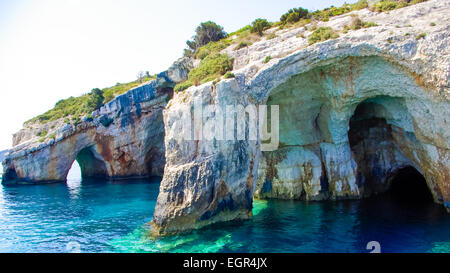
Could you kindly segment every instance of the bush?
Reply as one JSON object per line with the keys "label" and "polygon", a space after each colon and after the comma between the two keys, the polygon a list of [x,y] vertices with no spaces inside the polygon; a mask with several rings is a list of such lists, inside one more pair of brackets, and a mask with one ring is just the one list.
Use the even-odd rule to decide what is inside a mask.
{"label": "bush", "polygon": [[383,0],[379,2],[374,4],[374,9],[379,12],[391,11],[392,10],[408,6],[408,4],[407,2],[399,1],[387,0]]}
{"label": "bush", "polygon": [[184,90],[190,87],[191,85],[192,87],[192,81],[191,83],[188,79],[187,81],[180,83],[179,83],[174,87],[174,91],[177,92],[183,91]]}
{"label": "bush", "polygon": [[227,37],[231,37],[233,36],[242,34],[243,32],[250,31],[251,29],[251,25],[248,25],[234,32],[230,33]]}
{"label": "bush", "polygon": [[47,130],[44,130],[39,132],[35,135],[39,137],[44,137],[48,134]]}
{"label": "bush", "polygon": [[265,57],[264,63],[267,63],[271,60],[271,56],[266,56],[266,59]]}
{"label": "bush", "polygon": [[95,110],[101,108],[99,107],[103,106],[104,97],[103,95],[103,91],[97,88],[94,88],[90,93],[87,102],[88,112],[91,112]]}
{"label": "bush", "polygon": [[338,38],[339,36],[334,31],[331,27],[319,27],[311,34],[308,40],[310,45],[315,43],[324,41],[330,39]]}
{"label": "bush", "polygon": [[86,121],[91,122],[93,121],[93,117],[92,114],[88,114],[86,117]]}
{"label": "bush", "polygon": [[418,40],[426,37],[426,33],[422,33],[418,35],[416,37],[417,41]]}
{"label": "bush", "polygon": [[235,75],[233,73],[229,72],[227,72],[226,74],[225,72],[224,78],[227,79],[231,78],[235,78]]}
{"label": "bush", "polygon": [[252,43],[247,41],[243,41],[239,43],[234,49],[234,50],[238,50],[243,48],[246,47],[250,46]]}
{"label": "bush", "polygon": [[281,24],[293,23],[297,22],[301,19],[303,18],[307,18],[309,14],[308,10],[300,7],[299,8],[295,8],[288,10],[288,12],[284,14],[280,17],[280,20]]}
{"label": "bush", "polygon": [[368,2],[365,0],[359,0],[358,2],[352,5],[352,10],[360,10],[368,7]]}
{"label": "bush", "polygon": [[194,52],[200,47],[206,45],[211,42],[218,41],[227,36],[223,29],[223,27],[211,21],[207,21],[200,24],[196,29],[196,35],[192,37],[192,40],[186,42],[189,48]]}
{"label": "bush", "polygon": [[278,36],[274,33],[270,33],[267,37],[266,39],[268,40],[276,38]]}
{"label": "bush", "polygon": [[[363,28],[367,28],[375,26],[377,26],[378,25],[373,22],[363,22],[359,17],[355,16],[356,17],[353,17],[351,22],[350,25],[349,29],[355,30]],[[344,30],[346,29],[344,26]]]}
{"label": "bush", "polygon": [[228,71],[232,70],[233,59],[229,59],[228,55],[224,54],[214,54],[203,59],[198,67],[193,69],[189,72],[188,79],[190,82],[196,85],[210,81],[223,75]]}
{"label": "bush", "polygon": [[259,36],[262,36],[264,31],[267,29],[269,29],[272,25],[270,22],[265,19],[257,18],[259,19],[254,20],[251,25],[251,29],[250,29],[252,33],[258,33]]}
{"label": "bush", "polygon": [[211,42],[206,45],[201,47],[196,50],[194,54],[193,54],[195,58],[199,59],[203,59],[209,55],[213,54],[218,53],[225,48],[230,45],[231,41],[229,40],[222,40],[215,42]]}

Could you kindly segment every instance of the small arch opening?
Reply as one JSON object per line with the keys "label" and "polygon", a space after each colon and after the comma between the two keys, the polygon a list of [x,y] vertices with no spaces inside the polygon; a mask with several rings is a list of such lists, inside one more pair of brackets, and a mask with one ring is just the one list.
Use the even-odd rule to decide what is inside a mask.
{"label": "small arch opening", "polygon": [[421,173],[411,166],[407,166],[398,170],[389,178],[389,182],[390,186],[388,192],[387,192],[394,200],[404,202],[419,204],[427,203],[433,201],[433,197],[428,187],[425,179]]}
{"label": "small arch opening", "polygon": [[75,182],[80,181],[86,179],[95,179],[97,178],[102,179],[108,177],[108,173],[105,162],[103,160],[91,147],[88,147],[83,149],[78,153],[67,174],[66,179],[69,182]]}
{"label": "small arch opening", "polygon": [[75,160],[72,165],[70,169],[68,174],[67,175],[67,182],[72,182],[81,181],[82,176],[81,175],[81,169],[79,163]]}

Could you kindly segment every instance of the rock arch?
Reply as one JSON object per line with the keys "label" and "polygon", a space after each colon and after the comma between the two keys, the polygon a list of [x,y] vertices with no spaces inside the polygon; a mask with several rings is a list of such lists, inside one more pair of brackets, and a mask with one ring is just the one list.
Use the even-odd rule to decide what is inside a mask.
{"label": "rock arch", "polygon": [[[82,149],[76,154],[75,159],[78,163],[80,167],[81,171],[81,175],[83,179],[106,179],[111,177],[111,171],[107,164],[102,157],[95,148],[95,146],[89,146]],[[66,173],[66,178],[73,163],[73,161]]]}
{"label": "rock arch", "polygon": [[[156,79],[126,92],[92,113],[92,119],[84,119],[80,124],[65,124],[51,132],[53,137],[46,139],[42,142],[25,129],[17,134],[21,142],[10,150],[3,165],[5,172],[15,170],[17,177],[3,177],[2,183],[36,183],[65,182],[68,173],[74,161],[78,160],[84,176],[106,178],[111,180],[130,179],[141,179],[153,175],[162,175],[165,161],[164,150],[164,128],[162,112],[171,94],[172,87],[174,83],[167,77],[167,73],[161,73]],[[152,170],[148,170],[146,163],[146,156],[149,150],[154,151]]]}

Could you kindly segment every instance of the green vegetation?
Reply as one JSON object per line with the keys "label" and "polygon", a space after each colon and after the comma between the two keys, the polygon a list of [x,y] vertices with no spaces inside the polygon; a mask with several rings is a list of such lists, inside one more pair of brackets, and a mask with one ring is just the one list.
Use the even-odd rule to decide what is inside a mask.
{"label": "green vegetation", "polygon": [[192,86],[193,85],[191,81],[187,80],[187,81],[177,84],[174,88],[175,93],[176,92],[179,92],[184,90]]}
{"label": "green vegetation", "polygon": [[368,4],[366,0],[361,0],[354,4],[345,4],[340,7],[336,7],[332,6],[328,8],[322,10],[318,10],[313,12],[309,12],[309,11],[300,7],[298,8],[291,9],[280,17],[280,22],[275,24],[283,26],[289,24],[294,24],[298,22],[303,22],[303,24],[308,23],[311,19],[315,20],[328,21],[330,17],[341,15],[355,10],[359,10],[368,7]]}
{"label": "green vegetation", "polygon": [[39,137],[44,137],[48,134],[47,130],[44,130],[39,132],[35,135]]}
{"label": "green vegetation", "polygon": [[[123,84],[118,83],[112,87],[105,88],[101,90],[97,88],[93,89],[90,93],[77,97],[71,97],[59,101],[55,104],[54,108],[41,115],[27,121],[25,123],[35,122],[37,121],[44,123],[57,120],[61,118],[67,118],[63,121],[66,123],[70,123],[69,117],[78,121],[81,116],[92,113],[92,112],[113,99],[117,96],[122,94],[131,89],[141,85],[140,79],[135,81]],[[148,75],[141,79],[142,82],[147,82],[157,77]]]}
{"label": "green vegetation", "polygon": [[267,63],[271,60],[271,56],[266,56],[266,59],[265,57],[264,63]]}
{"label": "green vegetation", "polygon": [[272,27],[272,23],[270,23],[267,19],[263,19],[259,18],[252,22],[250,31],[253,33],[258,33],[259,36],[263,36],[263,32],[268,29]]}
{"label": "green vegetation", "polygon": [[198,48],[208,44],[208,43],[221,40],[227,36],[223,29],[223,27],[211,21],[207,21],[200,24],[196,29],[196,34],[192,38],[192,40],[187,41],[186,44],[188,45],[189,49],[193,54]]}
{"label": "green vegetation", "polygon": [[137,87],[143,83],[156,79],[156,75],[146,75],[145,77],[140,80],[133,81],[128,83],[118,83],[114,86],[102,89],[104,98],[104,103],[106,103],[110,101],[116,97],[117,96],[125,93],[129,90],[134,88]]}
{"label": "green vegetation", "polygon": [[239,43],[234,49],[234,50],[238,50],[243,48],[246,47],[250,46],[252,43],[247,41],[243,41]]}
{"label": "green vegetation", "polygon": [[188,80],[195,85],[198,85],[206,82],[211,81],[223,75],[228,71],[232,70],[233,60],[229,58],[227,54],[214,54],[203,59],[198,67],[191,70],[188,76]]}
{"label": "green vegetation", "polygon": [[270,33],[266,38],[268,40],[276,38],[278,36],[274,33]]}
{"label": "green vegetation", "polygon": [[97,88],[93,89],[88,97],[87,102],[86,101],[88,109],[92,109],[92,111],[99,108],[103,105],[104,100],[103,91]]}
{"label": "green vegetation", "polygon": [[436,26],[436,23],[432,22],[431,21],[430,26]]}
{"label": "green vegetation", "polygon": [[[281,29],[292,26],[297,27],[313,22],[307,29],[313,31],[308,42],[312,44],[330,39],[337,38],[338,34],[329,27],[316,28],[318,20],[327,21],[330,17],[341,15],[356,10],[367,8],[368,4],[366,0],[359,0],[356,4],[345,4],[340,7],[332,6],[328,8],[311,12],[301,7],[291,9],[281,16],[279,22],[271,23],[265,19],[258,18],[250,24],[228,35],[224,32],[223,27],[211,21],[201,23],[196,29],[195,34],[190,41],[186,42],[188,47],[184,54],[201,60],[200,66],[191,70],[187,81],[177,84],[174,89],[177,92],[184,90],[192,85],[196,85],[219,78],[232,68],[232,62],[226,54],[221,54],[222,50],[233,45],[235,51],[249,46],[255,42],[260,40],[266,30],[274,26]],[[93,89],[90,93],[77,97],[71,97],[58,101],[53,109],[26,122],[38,122],[45,123],[63,118],[65,123],[80,123],[82,116],[88,115],[86,119],[91,120],[89,114],[111,100],[127,91],[155,78],[147,73],[140,73],[137,80],[127,83],[118,83],[114,86],[102,89]],[[428,0],[412,0],[408,3],[405,1],[383,0],[373,5],[373,11],[388,11],[422,2]],[[357,29],[377,26],[372,22],[363,22],[358,18],[349,26],[344,29],[344,33],[350,29]],[[271,32],[266,39],[275,39],[276,34]],[[419,39],[424,38],[426,34],[422,33],[415,38]],[[271,57],[267,56],[264,62],[269,62]],[[302,32],[296,37],[304,37]],[[436,26],[434,22],[429,26]]]}
{"label": "green vegetation", "polygon": [[417,41],[418,40],[426,37],[426,33],[422,33],[418,35],[416,37]]}
{"label": "green vegetation", "polygon": [[428,0],[412,0],[408,3],[407,1],[402,1],[386,0],[382,0],[381,2],[375,3],[373,7],[375,11],[381,12],[385,12],[397,9],[416,4],[427,1]]}
{"label": "green vegetation", "polygon": [[280,21],[281,25],[284,25],[288,23],[294,23],[300,21],[300,19],[307,18],[310,14],[307,9],[304,9],[300,7],[299,8],[295,8],[288,10],[288,12],[284,14],[280,17]]}
{"label": "green vegetation", "polygon": [[55,140],[56,139],[56,135],[54,133],[50,135],[49,134],[49,139],[51,139]]}
{"label": "green vegetation", "polygon": [[230,72],[226,72],[224,75],[224,78],[227,79],[231,78],[235,78],[235,75],[234,74]]}
{"label": "green vegetation", "polygon": [[229,34],[228,37],[232,37],[236,35],[238,36],[245,32],[247,32],[251,30],[251,25],[248,25],[236,31]]}
{"label": "green vegetation", "polygon": [[355,16],[354,16],[351,21],[350,26],[344,26],[343,31],[343,33],[347,33],[349,29],[350,30],[355,30],[363,28],[367,28],[377,26],[377,24],[373,22],[366,22],[362,21],[359,17]]}
{"label": "green vegetation", "polygon": [[390,0],[384,0],[374,4],[374,9],[379,12],[384,12],[389,11],[400,8],[405,7],[409,4],[406,2],[400,1],[402,2]]}
{"label": "green vegetation", "polygon": [[[201,61],[199,66],[191,70],[188,75],[188,80],[184,82],[178,84],[174,87],[174,91],[177,92],[183,91],[193,85],[197,85],[212,81],[219,78],[227,72],[232,70],[233,64],[233,60],[229,58],[227,54],[219,54],[217,53],[206,57]],[[226,78],[234,77],[234,74],[230,73],[227,73]]]}
{"label": "green vegetation", "polygon": [[211,55],[219,53],[221,50],[227,47],[231,44],[231,40],[225,39],[221,39],[223,40],[212,42],[210,42],[204,46],[198,48],[193,54],[194,57],[198,59],[203,59],[208,56]]}
{"label": "green vegetation", "polygon": [[315,43],[325,41],[331,39],[338,38],[339,36],[338,34],[334,32],[334,30],[330,27],[319,27],[311,34],[308,40],[310,45]]}

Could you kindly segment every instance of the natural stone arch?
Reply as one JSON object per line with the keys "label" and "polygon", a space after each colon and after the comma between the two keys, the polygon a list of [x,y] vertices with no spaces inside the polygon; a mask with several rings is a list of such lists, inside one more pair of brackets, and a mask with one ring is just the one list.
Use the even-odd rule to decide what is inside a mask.
{"label": "natural stone arch", "polygon": [[66,173],[66,178],[74,161],[77,161],[80,167],[81,171],[81,175],[83,179],[103,179],[111,177],[110,171],[108,171],[107,164],[102,157],[95,148],[95,146],[89,146],[84,148],[77,152],[75,158],[70,165],[70,166]]}

